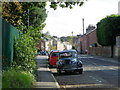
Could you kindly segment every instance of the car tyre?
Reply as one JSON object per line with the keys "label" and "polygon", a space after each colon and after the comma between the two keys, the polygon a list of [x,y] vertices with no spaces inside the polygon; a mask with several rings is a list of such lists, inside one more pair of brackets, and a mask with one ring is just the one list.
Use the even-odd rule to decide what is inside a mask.
{"label": "car tyre", "polygon": [[60,74],[61,74],[61,70],[57,70],[57,73]]}
{"label": "car tyre", "polygon": [[52,68],[53,66],[49,64],[49,68]]}
{"label": "car tyre", "polygon": [[80,71],[79,69],[79,74],[82,74],[83,73],[83,69],[81,69]]}

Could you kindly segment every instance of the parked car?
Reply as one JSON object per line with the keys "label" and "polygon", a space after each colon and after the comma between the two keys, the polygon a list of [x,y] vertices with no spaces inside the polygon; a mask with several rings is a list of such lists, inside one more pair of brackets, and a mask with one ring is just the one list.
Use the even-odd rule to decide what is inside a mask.
{"label": "parked car", "polygon": [[49,65],[50,67],[55,66],[56,66],[56,62],[58,61],[59,51],[55,51],[57,50],[53,51],[52,51],[49,56]]}
{"label": "parked car", "polygon": [[82,62],[79,60],[78,59],[77,51],[75,50],[65,50],[60,52],[59,53],[59,59],[56,66],[57,66],[57,71],[59,74],[63,71],[68,72],[79,72],[81,75],[83,72]]}
{"label": "parked car", "polygon": [[45,51],[40,51],[39,50],[38,55],[47,55],[49,54]]}
{"label": "parked car", "polygon": [[51,54],[53,51],[59,51],[57,50],[51,50],[49,53],[49,58]]}

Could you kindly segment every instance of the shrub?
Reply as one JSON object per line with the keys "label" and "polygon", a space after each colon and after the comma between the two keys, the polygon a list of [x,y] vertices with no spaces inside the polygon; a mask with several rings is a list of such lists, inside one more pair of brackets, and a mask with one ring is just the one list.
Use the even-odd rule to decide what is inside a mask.
{"label": "shrub", "polygon": [[11,69],[5,72],[3,72],[2,84],[2,88],[32,88],[33,87],[33,83],[35,80],[34,76],[30,73],[29,72],[21,71],[20,71],[16,69]]}
{"label": "shrub", "polygon": [[13,61],[14,64],[12,65],[16,67],[17,66],[21,67],[24,71],[29,71],[30,73],[34,73],[34,72],[36,68],[35,56],[37,56],[35,54],[37,50],[35,46],[36,43],[35,43],[33,38],[26,34],[22,34],[24,35],[20,35],[22,36],[18,39],[17,40],[15,44],[15,52],[14,63]]}

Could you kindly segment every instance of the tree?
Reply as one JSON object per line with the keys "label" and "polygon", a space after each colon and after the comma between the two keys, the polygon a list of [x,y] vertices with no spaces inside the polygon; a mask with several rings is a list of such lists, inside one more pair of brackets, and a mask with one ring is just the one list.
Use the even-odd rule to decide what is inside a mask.
{"label": "tree", "polygon": [[37,27],[41,25],[43,22],[44,24],[44,20],[45,21],[47,16],[45,7],[46,5],[46,3],[44,2],[24,2],[20,3],[22,4],[24,12],[22,18],[24,25],[28,26],[28,16],[29,18],[29,26]]}
{"label": "tree", "polygon": [[88,1],[86,0],[77,0],[77,2],[73,1],[75,2],[71,1],[71,2],[68,0],[61,0],[60,3],[59,0],[58,1],[58,2],[55,2],[57,0],[53,0],[55,1],[53,2],[51,2],[50,7],[54,9],[55,10],[56,10],[58,6],[64,8],[68,8],[72,9],[74,5],[75,7],[75,5],[82,6],[83,5],[85,1]]}
{"label": "tree", "polygon": [[35,7],[33,7],[30,11],[30,18],[29,23],[30,21],[30,26],[37,27],[41,25],[43,22],[44,24],[44,20],[45,21],[47,16],[46,11],[46,10],[41,8]]}
{"label": "tree", "polygon": [[22,6],[19,2],[4,2],[2,5],[2,16],[3,18],[14,26],[16,27],[20,25],[22,22],[22,15],[23,11]]}
{"label": "tree", "polygon": [[44,36],[42,37],[47,37],[45,38],[49,39],[53,37],[51,36],[49,31],[48,31],[42,35]]}
{"label": "tree", "polygon": [[112,52],[111,56],[113,56],[113,45],[117,44],[116,43],[116,36],[119,36],[120,34],[120,16],[118,15],[112,15],[108,16],[104,18],[99,22],[97,24],[97,33],[98,43],[103,46],[111,46]]}
{"label": "tree", "polygon": [[112,16],[108,16],[104,18],[99,22],[97,24],[97,35],[99,44],[103,45],[104,46],[108,46],[117,44],[116,43],[116,36],[119,36],[120,34],[120,16],[118,15],[110,15]]}
{"label": "tree", "polygon": [[[46,3],[44,2],[4,2],[3,5],[3,13],[2,11],[3,18],[9,22],[14,26],[18,28],[20,27],[18,26],[24,25],[22,26],[26,26],[27,29],[28,26],[28,16],[29,18],[30,26],[38,27],[39,26],[45,21],[47,16],[45,7],[46,5]],[[29,13],[28,11],[29,9]]]}

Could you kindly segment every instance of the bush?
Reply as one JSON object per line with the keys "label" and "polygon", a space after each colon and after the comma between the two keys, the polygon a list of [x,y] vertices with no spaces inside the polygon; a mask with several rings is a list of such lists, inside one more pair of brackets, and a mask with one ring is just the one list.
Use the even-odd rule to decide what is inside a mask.
{"label": "bush", "polygon": [[13,65],[14,66],[16,67],[17,66],[21,67],[24,71],[29,71],[31,73],[35,73],[33,72],[37,69],[36,68],[35,56],[37,56],[35,54],[37,50],[35,46],[36,43],[35,43],[33,38],[26,34],[22,34],[24,35],[20,35],[22,36],[18,39],[17,40],[15,44],[15,53]]}
{"label": "bush", "polygon": [[22,71],[20,71],[16,69],[10,69],[9,71],[3,72],[2,84],[2,88],[32,88],[33,87],[33,83],[35,80],[34,76],[32,74],[28,72]]}

